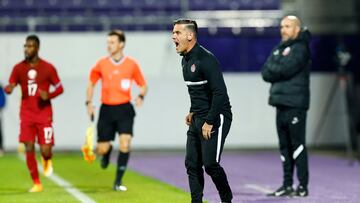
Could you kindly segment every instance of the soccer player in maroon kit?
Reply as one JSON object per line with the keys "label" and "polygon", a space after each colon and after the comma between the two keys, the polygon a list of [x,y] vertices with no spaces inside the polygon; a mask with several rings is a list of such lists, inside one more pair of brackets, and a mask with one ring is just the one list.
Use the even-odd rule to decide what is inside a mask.
{"label": "soccer player in maroon kit", "polygon": [[[9,79],[9,83],[4,89],[7,94],[11,94],[16,85],[19,84],[22,92],[20,114],[20,129],[19,142],[24,143],[26,150],[26,162],[34,185],[28,192],[42,192],[42,186],[39,177],[35,155],[35,141],[37,141],[40,146],[44,176],[51,176],[53,169],[51,160],[52,154],[52,147],[54,144],[54,132],[52,126],[52,108],[50,100],[63,93],[63,88],[56,70],[54,66],[43,59],[39,58],[38,53],[40,45],[40,39],[35,35],[29,35],[26,40],[24,47],[25,60],[15,65]],[[55,89],[49,93],[51,84]]]}

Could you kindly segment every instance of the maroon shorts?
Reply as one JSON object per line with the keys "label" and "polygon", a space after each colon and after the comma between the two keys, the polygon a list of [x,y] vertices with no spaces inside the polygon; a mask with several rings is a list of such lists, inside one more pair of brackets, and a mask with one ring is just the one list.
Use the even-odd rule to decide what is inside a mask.
{"label": "maroon shorts", "polygon": [[20,129],[19,142],[31,142],[35,143],[36,140],[39,144],[49,144],[54,145],[54,133],[52,125],[52,122],[42,123],[37,123],[29,121],[21,121],[20,125]]}

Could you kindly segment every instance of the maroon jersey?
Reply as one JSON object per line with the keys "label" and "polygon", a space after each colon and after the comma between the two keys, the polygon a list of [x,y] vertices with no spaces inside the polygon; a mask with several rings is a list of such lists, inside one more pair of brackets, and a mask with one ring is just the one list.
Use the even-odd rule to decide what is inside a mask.
{"label": "maroon jersey", "polygon": [[20,84],[22,93],[20,113],[20,117],[21,121],[29,121],[42,123],[51,122],[52,120],[52,109],[50,99],[45,101],[41,99],[39,94],[39,90],[49,92],[51,84],[56,88],[61,87],[62,89],[61,83],[56,70],[53,65],[41,59],[40,58],[38,63],[35,67],[31,67],[25,60],[15,65],[10,76],[9,81],[10,84]]}

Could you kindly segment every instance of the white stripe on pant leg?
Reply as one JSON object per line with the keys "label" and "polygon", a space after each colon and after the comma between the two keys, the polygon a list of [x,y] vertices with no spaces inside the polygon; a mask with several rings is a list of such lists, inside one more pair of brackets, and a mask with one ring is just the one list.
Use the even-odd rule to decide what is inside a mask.
{"label": "white stripe on pant leg", "polygon": [[224,117],[221,113],[220,115],[220,125],[218,131],[218,138],[217,145],[216,158],[216,162],[219,162],[221,148],[222,138],[222,131],[224,119]]}
{"label": "white stripe on pant leg", "polygon": [[293,156],[294,161],[300,154],[304,149],[304,147],[305,146],[301,145],[294,151]]}
{"label": "white stripe on pant leg", "polygon": [[282,162],[285,162],[286,159],[285,158],[282,154],[280,157],[280,158]]}

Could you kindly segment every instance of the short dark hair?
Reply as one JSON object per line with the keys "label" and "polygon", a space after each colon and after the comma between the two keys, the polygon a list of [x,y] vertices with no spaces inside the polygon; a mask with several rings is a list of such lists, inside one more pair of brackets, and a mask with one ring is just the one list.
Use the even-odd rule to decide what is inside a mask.
{"label": "short dark hair", "polygon": [[40,47],[40,40],[38,36],[36,35],[28,35],[26,39],[26,41],[33,41],[37,43],[38,47]]}
{"label": "short dark hair", "polygon": [[121,30],[113,30],[109,32],[108,35],[109,36],[117,36],[120,42],[125,42],[125,35],[123,31]]}
{"label": "short dark hair", "polygon": [[183,24],[187,26],[185,27],[192,31],[195,35],[196,37],[198,33],[198,27],[196,21],[191,19],[185,19],[181,18],[176,20],[173,22],[173,25],[179,24]]}

